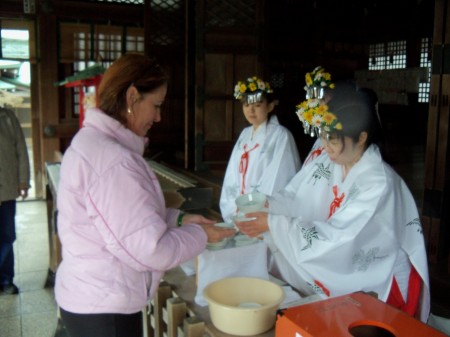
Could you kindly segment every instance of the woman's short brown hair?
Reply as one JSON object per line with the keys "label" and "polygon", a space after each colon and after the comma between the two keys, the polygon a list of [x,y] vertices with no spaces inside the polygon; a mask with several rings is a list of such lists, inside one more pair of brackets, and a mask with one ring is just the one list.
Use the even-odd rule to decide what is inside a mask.
{"label": "woman's short brown hair", "polygon": [[123,55],[118,59],[108,68],[104,74],[98,90],[99,108],[108,115],[125,124],[125,114],[127,106],[126,94],[127,90],[130,86],[134,86],[141,94],[149,93],[160,87],[168,82],[168,76],[155,59],[139,54],[132,53]]}

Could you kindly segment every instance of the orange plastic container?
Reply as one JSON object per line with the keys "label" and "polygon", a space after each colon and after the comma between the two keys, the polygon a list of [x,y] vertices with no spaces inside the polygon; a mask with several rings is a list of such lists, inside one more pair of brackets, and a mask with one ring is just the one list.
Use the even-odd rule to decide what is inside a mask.
{"label": "orange plastic container", "polygon": [[448,336],[414,318],[366,293],[359,292],[281,310],[278,312],[275,329],[275,337],[409,337],[413,336],[434,337],[445,337]]}

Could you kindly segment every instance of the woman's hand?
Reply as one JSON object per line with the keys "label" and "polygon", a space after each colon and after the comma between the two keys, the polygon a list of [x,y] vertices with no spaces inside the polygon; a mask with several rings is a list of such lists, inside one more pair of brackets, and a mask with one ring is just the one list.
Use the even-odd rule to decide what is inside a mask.
{"label": "woman's hand", "polygon": [[222,240],[228,237],[233,237],[236,233],[236,229],[232,228],[218,227],[219,226],[209,225],[202,225],[203,228],[208,238],[208,242],[212,243],[221,241]]}
{"label": "woman's hand", "polygon": [[184,224],[191,224],[210,225],[217,223],[217,221],[209,219],[199,214],[189,214],[187,213],[183,215],[182,222]]}
{"label": "woman's hand", "polygon": [[193,223],[201,225],[206,234],[208,238],[208,242],[218,242],[227,237],[235,236],[236,231],[235,229],[231,229],[220,227],[213,226],[219,221],[209,219],[201,215],[197,214],[185,214],[182,219],[182,224],[188,224]]}
{"label": "woman's hand", "polygon": [[244,221],[236,221],[236,224],[240,231],[242,233],[250,237],[258,237],[263,233],[269,230],[268,221],[268,212],[254,212],[245,214],[245,217],[254,218],[254,220]]}

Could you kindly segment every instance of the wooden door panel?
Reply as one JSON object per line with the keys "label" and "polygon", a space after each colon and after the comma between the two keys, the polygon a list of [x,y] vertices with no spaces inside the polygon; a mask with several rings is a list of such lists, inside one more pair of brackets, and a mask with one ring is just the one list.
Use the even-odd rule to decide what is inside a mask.
{"label": "wooden door panel", "polygon": [[[449,139],[449,118],[450,64],[446,51],[450,38],[450,25],[447,19],[450,11],[449,0],[437,0],[435,6],[435,26],[433,40],[433,63],[430,94],[430,100],[428,120],[428,131],[426,152],[424,202],[423,206],[422,217],[428,251],[428,259],[433,264],[439,264],[448,254],[448,237],[450,232],[448,228],[448,210],[446,206],[448,195]],[[449,268],[450,270],[450,259],[448,259]],[[448,12],[444,13],[446,8]]]}
{"label": "wooden door panel", "polygon": [[435,135],[437,134],[438,126],[439,93],[440,91],[440,75],[432,75],[431,80],[431,87],[429,108],[428,121],[428,135],[426,152],[425,171],[425,189],[433,189],[434,186],[436,163],[435,159],[436,155],[437,140]]}
{"label": "wooden door panel", "polygon": [[197,33],[195,39],[196,54],[195,63],[195,83],[196,87],[195,108],[195,169],[200,170],[211,168],[211,165],[226,167],[233,146],[241,131],[247,124],[243,116],[241,104],[236,102],[233,96],[234,86],[238,80],[242,80],[250,76],[257,75],[262,76],[256,72],[262,69],[259,56],[263,53],[261,41],[261,34],[263,23],[264,1],[244,2],[237,0],[198,0],[196,4],[195,24]]}
{"label": "wooden door panel", "polygon": [[[233,85],[239,80],[243,80],[251,76],[257,75],[261,77],[262,68],[259,62],[257,55],[253,54],[236,54],[234,61],[234,77],[235,81],[234,81]],[[231,86],[230,90],[234,89]]]}
{"label": "wooden door panel", "polygon": [[205,136],[205,141],[209,142],[218,141],[232,141],[232,129],[231,125],[232,113],[232,106],[230,100],[219,100],[206,100],[204,108],[205,108],[205,116],[204,120],[205,124],[204,132]]}
{"label": "wooden door panel", "polygon": [[230,89],[233,85],[233,54],[205,54],[205,68],[204,91],[207,96],[226,96],[230,94]]}
{"label": "wooden door panel", "polygon": [[225,167],[229,158],[232,148],[237,138],[244,127],[248,125],[242,112],[242,107],[240,102],[235,101],[233,95],[234,87],[238,80],[243,80],[250,76],[257,75],[257,71],[259,67],[257,55],[247,54],[237,54],[231,53],[206,53],[204,59],[204,103],[201,110],[203,114],[202,134],[203,136],[202,164],[208,165],[213,164]]}
{"label": "wooden door panel", "polygon": [[450,74],[442,74],[442,89],[439,102],[440,107],[438,136],[437,142],[438,146],[436,164],[439,169],[434,173],[436,174],[435,181],[435,188],[441,191],[443,191],[445,187],[445,183],[448,178],[448,173],[446,169],[448,160],[449,115],[449,106],[450,78]]}

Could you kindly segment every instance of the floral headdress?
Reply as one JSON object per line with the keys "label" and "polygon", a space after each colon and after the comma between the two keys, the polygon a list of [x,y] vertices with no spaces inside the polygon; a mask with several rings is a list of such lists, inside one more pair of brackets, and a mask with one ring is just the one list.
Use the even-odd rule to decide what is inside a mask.
{"label": "floral headdress", "polygon": [[274,93],[270,86],[270,84],[255,76],[252,77],[248,77],[246,81],[238,81],[234,88],[234,97],[238,100],[243,100],[248,104],[260,102],[263,100],[263,94]]}
{"label": "floral headdress", "polygon": [[320,137],[324,132],[328,137],[331,132],[335,130],[342,130],[342,125],[337,119],[336,115],[328,111],[328,106],[322,103],[320,99],[315,98],[311,98],[304,101],[296,106],[296,112],[300,120],[303,124],[304,129],[306,134],[310,134],[312,138],[315,136]]}
{"label": "floral headdress", "polygon": [[[334,83],[332,83],[330,73],[326,72],[324,68],[320,66],[318,66],[311,72],[306,73],[305,80],[306,84],[304,88],[306,91],[306,98],[313,98],[318,95],[318,98],[323,98],[323,89],[329,87],[327,88],[334,89]],[[313,92],[310,92],[315,89],[317,93],[315,96]]]}
{"label": "floral headdress", "polygon": [[322,101],[325,88],[333,89],[335,84],[331,82],[331,75],[325,71],[322,67],[318,66],[311,72],[306,73],[305,77],[306,85],[304,88],[306,92],[306,100],[300,103],[296,107],[296,112],[303,125],[305,133],[309,135],[320,137],[324,132],[328,138],[331,132],[338,130],[342,130],[342,124],[338,121],[336,116],[332,112],[328,111],[328,106]]}

